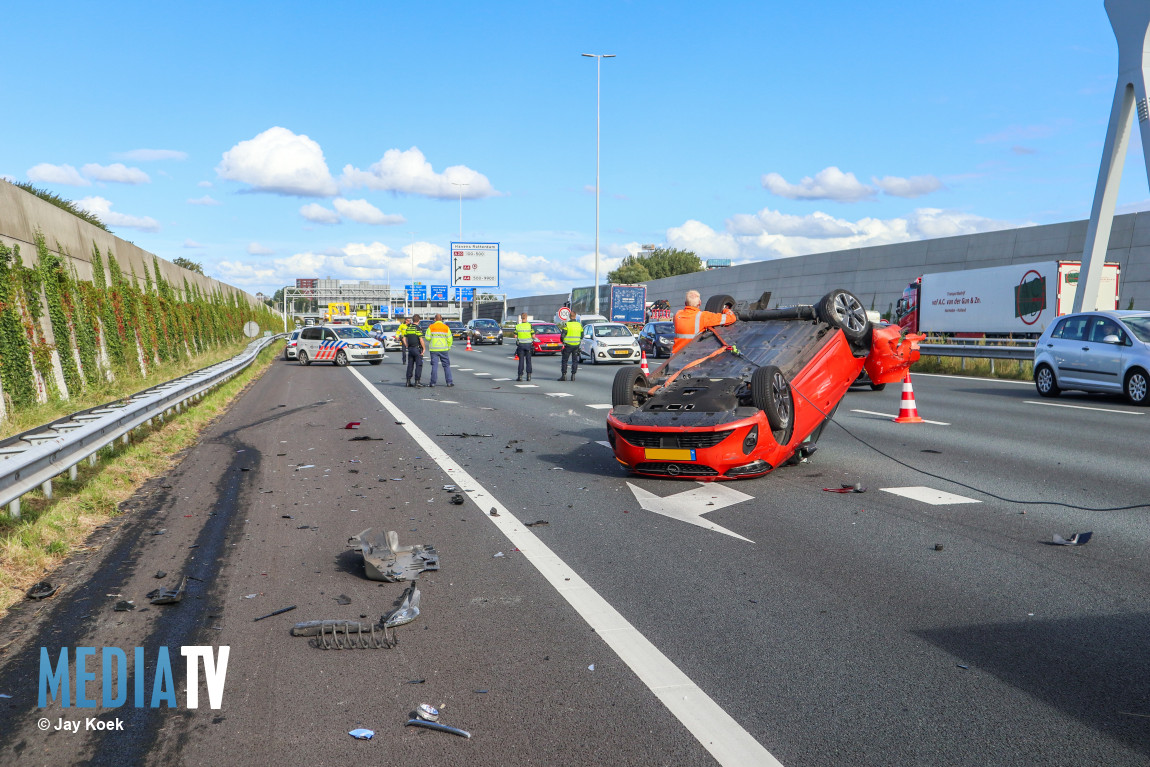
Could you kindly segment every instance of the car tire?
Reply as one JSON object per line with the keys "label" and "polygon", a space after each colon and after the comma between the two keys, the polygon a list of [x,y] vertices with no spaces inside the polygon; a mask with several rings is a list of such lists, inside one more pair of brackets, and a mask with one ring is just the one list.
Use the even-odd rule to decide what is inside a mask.
{"label": "car tire", "polygon": [[871,383],[869,388],[873,391],[882,391],[886,388],[886,384],[877,384]]}
{"label": "car tire", "polygon": [[1057,384],[1056,378],[1052,368],[1046,364],[1039,364],[1034,371],[1034,379],[1036,388],[1039,395],[1045,397],[1056,397],[1061,393],[1061,389]]}
{"label": "car tire", "polygon": [[646,399],[644,395],[641,399],[635,392],[635,388],[646,389],[648,385],[647,377],[640,371],[629,368],[621,368],[617,372],[612,385],[612,406],[639,406]]}
{"label": "car tire", "polygon": [[871,323],[861,302],[849,291],[837,289],[825,295],[816,306],[816,311],[820,319],[831,326],[842,330],[847,339],[856,350],[870,352],[872,328]]}
{"label": "car tire", "polygon": [[346,367],[349,363],[348,357],[344,351],[340,350],[336,355],[334,361],[334,365],[338,367]]}
{"label": "car tire", "polygon": [[763,411],[773,431],[787,431],[793,423],[794,407],[790,384],[779,368],[773,365],[765,365],[755,370],[751,379],[752,401],[755,407]]}
{"label": "car tire", "polygon": [[718,294],[710,297],[707,301],[705,307],[706,312],[721,313],[725,304],[728,303],[735,304],[734,300],[731,296],[723,294]]}
{"label": "car tire", "polygon": [[1140,406],[1146,405],[1150,396],[1150,377],[1145,370],[1138,368],[1133,368],[1126,375],[1124,386],[1124,392],[1128,401],[1133,405]]}
{"label": "car tire", "polygon": [[297,358],[300,365],[305,366],[310,365],[310,360],[308,355],[306,351],[300,350],[297,355]]}
{"label": "car tire", "polygon": [[499,339],[497,343],[499,344],[497,345],[503,345],[504,342],[503,339]]}

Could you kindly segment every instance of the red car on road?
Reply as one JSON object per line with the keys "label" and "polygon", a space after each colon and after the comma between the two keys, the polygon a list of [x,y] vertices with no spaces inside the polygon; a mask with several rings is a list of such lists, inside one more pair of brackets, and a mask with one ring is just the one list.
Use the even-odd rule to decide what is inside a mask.
{"label": "red car on road", "polygon": [[735,305],[739,323],[703,331],[648,377],[631,367],[620,370],[613,383],[612,408],[607,419],[608,438],[618,461],[636,474],[710,481],[760,476],[798,456],[808,456],[842,398],[864,368],[874,384],[896,383],[919,356],[918,343],[923,337],[903,335],[897,326],[873,327],[860,301],[848,291],[834,290],[814,305],[769,310],[759,304],[736,303],[728,296],[714,296],[708,302],[707,311],[715,311],[728,301]]}
{"label": "red car on road", "polygon": [[534,354],[556,354],[562,350],[562,332],[557,324],[539,321],[531,322],[535,337],[533,348]]}

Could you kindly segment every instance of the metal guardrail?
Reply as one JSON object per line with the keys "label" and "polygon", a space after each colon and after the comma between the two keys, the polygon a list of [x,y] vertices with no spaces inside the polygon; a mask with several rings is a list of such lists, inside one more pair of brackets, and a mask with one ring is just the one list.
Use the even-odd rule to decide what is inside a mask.
{"label": "metal guardrail", "polygon": [[928,356],[991,359],[1004,359],[1026,361],[1032,361],[1034,357],[1034,346],[1008,345],[986,345],[955,343],[938,344],[920,343],[920,356]]}
{"label": "metal guardrail", "polygon": [[234,377],[248,366],[264,348],[282,338],[282,334],[256,339],[239,355],[195,372],[150,388],[121,400],[79,412],[0,442],[0,507],[7,505],[12,518],[20,518],[20,499],[26,493],[39,487],[49,499],[52,494],[52,480],[66,472],[75,480],[78,464],[86,459],[94,466],[99,451],[120,439],[128,445],[131,431],[157,418],[161,420],[170,410],[178,413],[192,401],[198,401],[211,389]]}

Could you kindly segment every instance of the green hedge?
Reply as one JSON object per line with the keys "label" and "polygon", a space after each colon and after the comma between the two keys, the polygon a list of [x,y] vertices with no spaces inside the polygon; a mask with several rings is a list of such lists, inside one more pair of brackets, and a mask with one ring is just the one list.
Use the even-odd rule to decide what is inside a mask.
{"label": "green hedge", "polygon": [[[242,325],[253,320],[263,328],[274,327],[280,318],[263,306],[253,306],[236,290],[206,292],[185,280],[177,289],[162,276],[158,258],[151,269],[144,267],[143,288],[134,272],[126,277],[112,252],[102,253],[94,243],[92,249],[93,280],[81,280],[67,258],[48,249],[41,233],[36,234],[37,266],[23,267],[18,245],[10,248],[0,242],[0,380],[8,407],[27,407],[41,400],[66,398],[98,383],[102,377],[133,370],[146,374],[156,364],[179,361],[242,339]],[[65,388],[60,392],[52,366],[52,351],[58,352]],[[55,344],[50,344],[41,329],[41,318],[46,311]],[[107,356],[100,358],[101,343]]]}

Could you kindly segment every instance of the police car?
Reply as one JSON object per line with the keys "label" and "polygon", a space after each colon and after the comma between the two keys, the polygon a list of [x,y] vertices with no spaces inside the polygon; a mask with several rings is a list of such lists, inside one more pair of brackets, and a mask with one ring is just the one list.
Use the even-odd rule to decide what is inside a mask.
{"label": "police car", "polygon": [[369,336],[359,327],[347,325],[324,325],[304,328],[300,333],[297,345],[297,353],[300,364],[305,366],[315,362],[330,362],[337,366],[346,366],[352,362],[366,361],[373,365],[379,365],[385,357],[383,346],[380,341]]}

